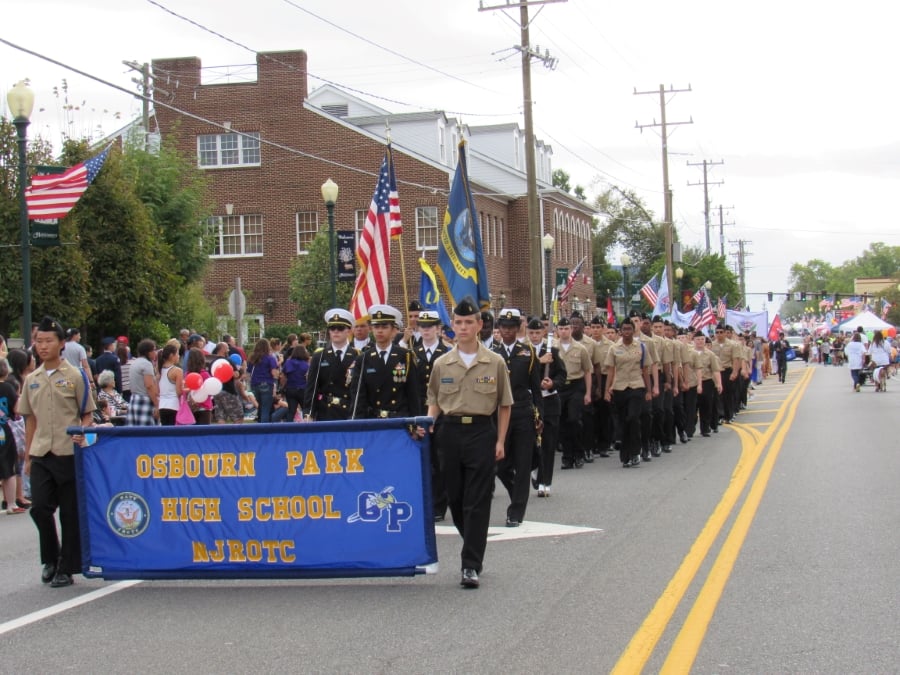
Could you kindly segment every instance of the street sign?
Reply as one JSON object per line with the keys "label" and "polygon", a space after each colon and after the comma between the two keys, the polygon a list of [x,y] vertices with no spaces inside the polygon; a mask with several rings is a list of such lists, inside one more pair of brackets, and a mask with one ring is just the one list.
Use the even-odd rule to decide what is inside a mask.
{"label": "street sign", "polygon": [[30,235],[32,245],[36,247],[49,247],[61,245],[58,220],[32,221]]}

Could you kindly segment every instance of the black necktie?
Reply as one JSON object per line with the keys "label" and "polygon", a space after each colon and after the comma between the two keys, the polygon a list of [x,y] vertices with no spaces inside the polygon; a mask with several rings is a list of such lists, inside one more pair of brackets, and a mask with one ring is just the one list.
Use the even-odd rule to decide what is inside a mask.
{"label": "black necktie", "polygon": [[432,353],[431,349],[426,349],[426,360],[430,361]]}
{"label": "black necktie", "polygon": [[342,361],[342,350],[338,350],[335,352],[337,361],[340,362]]}
{"label": "black necktie", "polygon": [[379,356],[381,357],[382,361],[386,363],[387,359],[386,360],[387,351],[382,350],[382,351],[379,352]]}

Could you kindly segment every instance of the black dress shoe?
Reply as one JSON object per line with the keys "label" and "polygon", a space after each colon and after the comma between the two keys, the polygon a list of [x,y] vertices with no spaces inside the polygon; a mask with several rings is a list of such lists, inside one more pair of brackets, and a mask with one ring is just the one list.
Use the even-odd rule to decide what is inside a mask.
{"label": "black dress shoe", "polygon": [[480,584],[478,574],[474,569],[467,568],[462,570],[460,585],[466,588],[478,588]]}
{"label": "black dress shoe", "polygon": [[637,468],[635,467],[639,467],[641,460],[640,456],[636,456],[632,458],[631,462],[631,466]]}
{"label": "black dress shoe", "polygon": [[604,458],[609,458],[610,456],[609,452],[604,450],[605,451],[600,451],[598,454],[599,457]]}
{"label": "black dress shoe", "polygon": [[53,580],[56,575],[56,565],[52,564],[45,564],[42,569],[41,578],[42,583],[49,583]]}
{"label": "black dress shoe", "polygon": [[686,433],[682,432],[679,436],[681,443],[685,444],[688,442],[688,438]]}
{"label": "black dress shoe", "polygon": [[511,528],[518,527],[521,525],[521,521],[508,518],[507,517],[506,523],[506,527]]}
{"label": "black dress shoe", "polygon": [[703,432],[702,431],[701,436],[705,437],[709,437],[712,435],[708,432]]}
{"label": "black dress shoe", "polygon": [[662,446],[662,452],[667,453],[671,453],[672,451],[672,446],[668,444]]}
{"label": "black dress shoe", "polygon": [[534,490],[538,490],[539,486],[538,476],[537,469],[533,469],[530,475],[531,479],[531,484]]}
{"label": "black dress shoe", "polygon": [[575,460],[574,466],[576,469],[580,469],[584,467],[585,461],[585,460],[580,458]]}
{"label": "black dress shoe", "polygon": [[594,461],[594,456],[593,451],[585,451],[585,455],[584,460],[587,463],[593,463]]}
{"label": "black dress shoe", "polygon": [[560,468],[563,470],[573,469],[575,465],[571,462],[569,462],[563,461]]}
{"label": "black dress shoe", "polygon": [[435,515],[434,518],[434,522],[437,523],[442,522],[446,519],[444,515]]}
{"label": "black dress shoe", "polygon": [[74,581],[71,575],[60,572],[57,572],[50,583],[51,588],[58,588],[73,585]]}
{"label": "black dress shoe", "polygon": [[631,468],[631,462],[629,461],[627,461],[622,463],[623,468]]}

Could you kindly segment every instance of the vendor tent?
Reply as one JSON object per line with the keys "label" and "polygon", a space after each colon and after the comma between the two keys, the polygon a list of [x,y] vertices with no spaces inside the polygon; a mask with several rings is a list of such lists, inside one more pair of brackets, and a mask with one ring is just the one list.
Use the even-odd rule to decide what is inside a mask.
{"label": "vendor tent", "polygon": [[846,332],[856,330],[858,326],[862,326],[864,331],[882,330],[887,329],[892,327],[892,325],[882,320],[870,311],[864,311],[851,318],[846,320],[832,328],[832,332]]}

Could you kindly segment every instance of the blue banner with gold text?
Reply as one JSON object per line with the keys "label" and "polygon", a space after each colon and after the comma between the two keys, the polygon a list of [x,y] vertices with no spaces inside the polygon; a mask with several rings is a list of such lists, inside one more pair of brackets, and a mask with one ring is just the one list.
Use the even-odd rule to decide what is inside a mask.
{"label": "blue banner with gold text", "polygon": [[76,451],[84,576],[110,579],[205,578],[310,578],[413,575],[437,560],[432,511],[428,441],[411,439],[407,426],[416,421],[427,428],[428,418],[314,423],[100,428],[89,435],[92,444]]}

